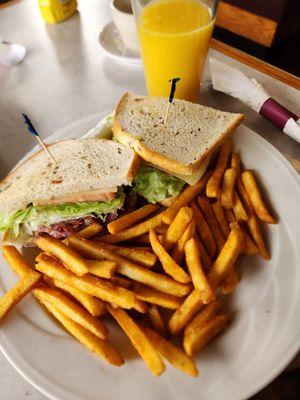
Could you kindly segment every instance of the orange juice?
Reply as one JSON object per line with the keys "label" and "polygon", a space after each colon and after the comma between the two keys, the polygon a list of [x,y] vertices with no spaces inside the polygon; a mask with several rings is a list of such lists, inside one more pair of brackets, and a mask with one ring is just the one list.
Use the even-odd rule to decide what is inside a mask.
{"label": "orange juice", "polygon": [[170,86],[169,80],[176,77],[182,78],[177,85],[175,97],[195,101],[198,97],[201,77],[208,48],[214,24],[209,7],[196,0],[157,0],[144,7],[138,22],[138,30],[147,86],[149,94],[153,96],[169,96]]}

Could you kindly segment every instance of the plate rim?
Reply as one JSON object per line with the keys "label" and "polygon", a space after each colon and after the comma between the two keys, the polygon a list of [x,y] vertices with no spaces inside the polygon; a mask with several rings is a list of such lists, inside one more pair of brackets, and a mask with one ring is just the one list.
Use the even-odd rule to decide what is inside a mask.
{"label": "plate rim", "polygon": [[[82,400],[77,394],[67,391],[58,384],[54,384],[38,371],[34,368],[16,352],[15,353],[10,342],[5,334],[0,334],[0,349],[5,358],[22,377],[36,389],[51,400]],[[261,376],[251,388],[246,395],[246,397],[239,397],[240,400],[249,398],[265,387],[277,377],[286,367],[300,350],[300,345],[296,342],[291,344],[284,351],[284,356],[282,356],[280,366]],[[285,166],[290,173],[299,190],[300,188],[300,176],[291,164],[278,149],[252,129],[242,124],[238,128],[245,130],[247,134],[253,136],[265,149],[269,153],[279,159]],[[75,121],[56,131],[45,140],[50,142],[52,137],[58,135],[59,133],[70,129],[74,124],[82,122],[85,120],[100,118],[104,116],[105,111],[95,113]],[[35,378],[41,378],[43,387],[36,381]],[[24,362],[28,365],[23,366]]]}

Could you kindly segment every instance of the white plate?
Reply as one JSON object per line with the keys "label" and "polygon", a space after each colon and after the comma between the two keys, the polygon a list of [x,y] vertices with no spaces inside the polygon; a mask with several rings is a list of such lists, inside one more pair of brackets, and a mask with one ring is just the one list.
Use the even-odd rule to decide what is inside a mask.
{"label": "white plate", "polygon": [[[200,373],[199,378],[190,378],[169,366],[163,377],[157,378],[152,376],[120,330],[112,327],[110,340],[126,358],[126,364],[120,368],[112,367],[103,362],[72,338],[44,314],[44,313],[29,295],[3,323],[0,330],[0,343],[2,351],[15,368],[38,389],[52,399],[67,400],[110,400],[121,399],[166,400],[198,399],[205,400],[239,400],[248,398],[272,380],[282,371],[299,349],[300,315],[299,311],[300,297],[299,240],[300,236],[299,205],[300,188],[298,175],[276,149],[251,130],[241,125],[233,138],[235,148],[240,152],[245,166],[256,170],[260,175],[280,219],[279,225],[266,227],[266,231],[273,258],[267,263],[260,257],[241,259],[242,280],[233,296],[227,296],[226,306],[234,315],[233,323],[223,335],[196,358]],[[80,137],[98,122],[104,115],[97,114],[78,122],[57,133],[53,139],[68,137]],[[0,292],[7,289],[17,280],[6,264],[0,260]]]}
{"label": "white plate", "polygon": [[126,48],[125,47],[115,26],[112,20],[104,26],[100,33],[99,38],[99,42],[102,48],[107,55],[119,61],[125,62],[131,64],[135,64],[140,65],[142,62],[139,52],[134,52]]}

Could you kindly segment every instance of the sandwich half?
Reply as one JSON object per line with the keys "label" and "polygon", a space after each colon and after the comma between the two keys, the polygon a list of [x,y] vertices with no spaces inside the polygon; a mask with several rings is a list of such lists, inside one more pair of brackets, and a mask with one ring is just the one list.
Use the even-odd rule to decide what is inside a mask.
{"label": "sandwich half", "polygon": [[[121,99],[116,109],[113,125],[113,133],[117,141],[134,150],[144,161],[134,179],[135,190],[150,202],[161,201],[166,204],[165,200],[150,191],[152,185],[155,190],[155,185],[151,184],[151,179],[155,180],[155,175],[164,173],[166,182],[176,176],[178,181],[174,180],[175,189],[172,196],[177,196],[185,183],[192,185],[198,181],[204,173],[209,163],[211,154],[231,134],[244,118],[243,114],[225,112],[186,101],[175,99],[170,108],[169,116],[166,124],[163,123],[168,102],[168,98],[156,97],[147,97],[126,93]],[[179,182],[182,182],[181,188]]]}
{"label": "sandwich half", "polygon": [[31,244],[35,236],[44,233],[61,239],[81,229],[95,220],[101,221],[114,217],[123,206],[125,195],[121,187],[131,185],[139,164],[138,156],[129,148],[111,140],[99,139],[88,139],[80,140],[72,139],[58,142],[48,146],[56,161],[56,165],[50,161],[44,150],[38,152],[21,164],[0,183],[0,232],[5,233],[5,241],[14,243]]}

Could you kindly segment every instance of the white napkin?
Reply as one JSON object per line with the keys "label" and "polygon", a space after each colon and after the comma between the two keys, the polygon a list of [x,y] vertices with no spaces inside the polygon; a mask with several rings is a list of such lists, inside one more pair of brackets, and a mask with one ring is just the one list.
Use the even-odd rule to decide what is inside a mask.
{"label": "white napkin", "polygon": [[255,79],[250,79],[242,72],[214,58],[210,58],[210,68],[212,79],[213,89],[226,93],[238,99],[249,106],[255,111],[259,113],[278,127],[285,133],[300,143],[300,122],[299,117],[287,110],[273,99],[270,96],[265,90],[262,85],[258,83]]}

